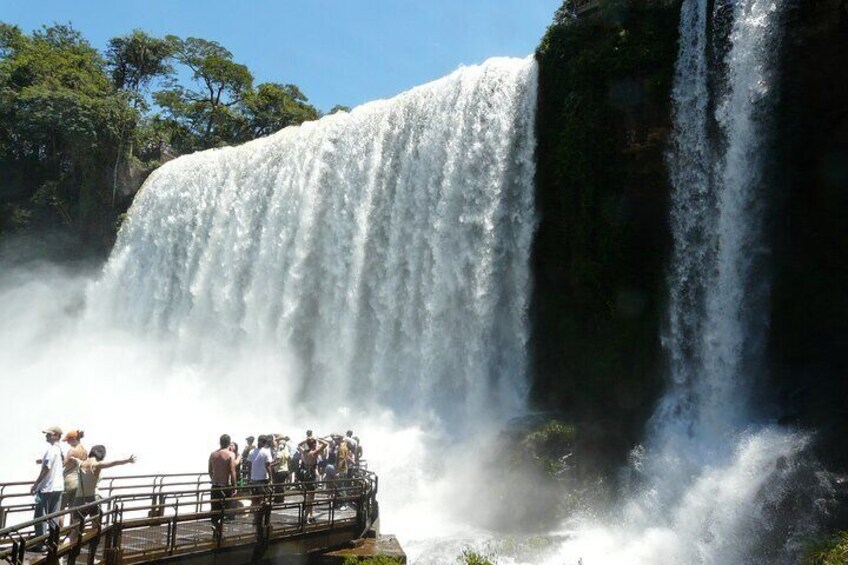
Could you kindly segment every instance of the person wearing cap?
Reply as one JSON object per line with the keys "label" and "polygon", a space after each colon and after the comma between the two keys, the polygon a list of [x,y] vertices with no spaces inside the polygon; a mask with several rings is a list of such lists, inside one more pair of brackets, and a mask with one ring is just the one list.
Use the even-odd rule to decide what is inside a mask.
{"label": "person wearing cap", "polygon": [[289,436],[282,434],[276,434],[275,438],[278,443],[277,456],[274,462],[274,483],[282,485],[289,481],[289,468],[291,457],[291,453],[288,446]]}
{"label": "person wearing cap", "polygon": [[63,469],[63,475],[64,489],[62,498],[61,509],[65,509],[71,506],[76,496],[79,475],[78,471],[79,467],[79,461],[86,459],[88,452],[80,442],[84,435],[83,430],[70,430],[65,435],[62,441],[66,442],[70,446],[65,455]]}
{"label": "person wearing cap", "polygon": [[[56,425],[43,431],[46,441],[49,445],[44,454],[40,460],[41,468],[38,476],[30,490],[31,494],[35,495],[35,507],[34,520],[42,517],[59,511],[64,488],[63,471],[63,456],[58,443],[62,435],[62,430]],[[46,523],[42,521],[34,525],[36,536],[43,536],[46,532]],[[60,526],[55,519],[51,519],[50,524],[55,527]],[[34,549],[41,550],[43,546],[43,542]]]}

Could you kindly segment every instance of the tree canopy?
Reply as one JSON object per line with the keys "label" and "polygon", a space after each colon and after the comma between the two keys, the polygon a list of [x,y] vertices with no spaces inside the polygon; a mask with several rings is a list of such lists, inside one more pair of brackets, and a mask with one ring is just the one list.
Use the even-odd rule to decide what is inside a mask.
{"label": "tree canopy", "polygon": [[110,246],[117,217],[126,209],[143,178],[161,162],[176,155],[217,146],[239,143],[271,134],[279,129],[321,117],[297,85],[271,82],[254,85],[254,78],[247,66],[236,61],[233,54],[218,42],[200,38],[154,37],[141,30],[110,39],[102,54],[69,24],[48,25],[28,35],[18,27],[0,22],[0,232],[58,223],[89,238]]}

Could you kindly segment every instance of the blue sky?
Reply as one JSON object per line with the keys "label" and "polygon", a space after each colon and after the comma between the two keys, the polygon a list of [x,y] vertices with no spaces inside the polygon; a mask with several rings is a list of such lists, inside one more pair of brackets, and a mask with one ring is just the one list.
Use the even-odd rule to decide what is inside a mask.
{"label": "blue sky", "polygon": [[296,83],[315,106],[325,111],[337,104],[353,106],[378,98],[385,98],[444,75],[463,65],[477,64],[492,56],[525,56],[532,53],[562,0],[300,0],[247,0],[226,2],[217,0],[0,0],[0,21],[21,26],[27,33],[46,23],[71,23],[96,47],[102,50],[111,36],[124,35],[137,27],[159,37],[167,34],[216,40],[232,52],[236,61],[247,65],[258,82]]}

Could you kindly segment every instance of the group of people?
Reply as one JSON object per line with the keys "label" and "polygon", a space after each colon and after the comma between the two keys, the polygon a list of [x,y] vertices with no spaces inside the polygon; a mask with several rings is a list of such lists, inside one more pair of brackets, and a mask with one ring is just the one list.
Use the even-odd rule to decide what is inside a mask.
{"label": "group of people", "polygon": [[[135,463],[136,457],[132,455],[125,459],[106,461],[106,448],[102,445],[95,445],[88,451],[83,445],[84,431],[73,429],[64,434],[60,427],[53,426],[42,431],[48,445],[42,457],[35,462],[40,466],[39,474],[29,492],[35,496],[35,519],[71,507],[80,507],[96,500],[96,493],[101,470],[125,464]],[[96,504],[76,511],[75,517],[80,520],[96,514],[98,510]],[[35,525],[36,536],[43,536],[46,532],[46,524],[38,521]],[[60,441],[68,444],[68,448],[64,453],[60,446]],[[50,520],[54,525],[59,526],[60,521]],[[34,548],[34,551],[43,550],[43,546]]]}
{"label": "group of people", "polygon": [[[306,492],[306,520],[314,523],[313,506],[314,496],[318,481],[344,480],[355,476],[362,463],[362,448],[358,439],[350,429],[345,435],[333,434],[323,437],[314,437],[312,430],[307,430],[305,439],[296,444],[291,443],[291,438],[284,434],[268,434],[246,437],[247,444],[242,452],[227,433],[220,437],[220,447],[209,456],[209,474],[212,484],[212,511],[217,514],[224,508],[226,499],[235,496],[238,488],[248,485],[254,493],[270,488],[277,493],[284,493],[287,484],[298,483]],[[213,524],[220,524],[220,516],[214,516]]]}
{"label": "group of people", "polygon": [[[220,447],[209,456],[208,471],[213,487],[211,492],[213,512],[222,510],[227,499],[236,496],[238,488],[248,486],[253,495],[269,490],[282,496],[287,485],[297,484],[307,492],[306,519],[314,523],[313,503],[318,481],[342,481],[355,477],[363,464],[361,443],[350,429],[345,435],[333,434],[316,438],[311,430],[307,430],[305,439],[296,444],[285,434],[270,434],[248,437],[246,446],[242,452],[226,433],[220,437]],[[69,508],[79,508],[73,515],[74,521],[98,514],[98,505],[88,504],[96,501],[101,470],[137,462],[134,454],[125,459],[106,461],[106,447],[98,444],[87,450],[83,445],[84,430],[73,429],[64,434],[60,427],[52,426],[43,431],[48,446],[41,458],[36,461],[41,469],[30,490],[35,498],[35,519]],[[46,533],[47,523],[40,521],[35,524],[36,535],[40,537]],[[61,527],[61,521],[53,519],[50,523]],[[65,442],[68,447],[64,452],[59,442]],[[43,550],[43,545],[33,550]]]}

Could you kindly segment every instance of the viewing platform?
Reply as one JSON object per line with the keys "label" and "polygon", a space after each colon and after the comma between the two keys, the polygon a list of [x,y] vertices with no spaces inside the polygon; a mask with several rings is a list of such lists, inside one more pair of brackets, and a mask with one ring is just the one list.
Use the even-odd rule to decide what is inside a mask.
{"label": "viewing platform", "polygon": [[[213,511],[210,502],[213,488],[207,474],[192,473],[124,476],[102,479],[100,488],[103,498],[95,502],[32,520],[35,499],[29,493],[32,482],[0,483],[0,562],[21,565],[85,564],[196,563],[242,564],[260,562],[305,563],[343,563],[346,548],[354,555],[360,555],[367,539],[377,537],[379,510],[377,501],[378,481],[376,474],[359,470],[356,477],[331,481],[317,481],[313,506],[314,521],[306,521],[307,490],[299,483],[239,487],[237,494],[226,500],[225,509]],[[99,507],[99,516],[76,521],[72,517],[81,510],[94,510]],[[379,546],[396,545],[399,562],[406,563],[403,554],[394,538],[385,538]],[[35,524],[42,524],[48,533],[37,537]],[[55,517],[62,520],[60,528],[49,524]],[[45,551],[35,552],[37,546],[45,546]]]}

